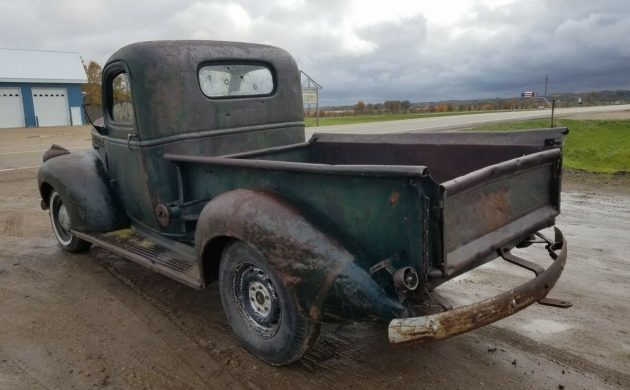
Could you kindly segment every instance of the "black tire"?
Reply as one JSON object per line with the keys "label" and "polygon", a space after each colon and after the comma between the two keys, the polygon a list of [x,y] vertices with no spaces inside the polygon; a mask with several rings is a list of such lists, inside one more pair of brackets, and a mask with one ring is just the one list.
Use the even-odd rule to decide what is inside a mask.
{"label": "black tire", "polygon": [[59,193],[53,190],[49,199],[49,214],[53,231],[54,234],[60,246],[65,250],[72,253],[86,252],[92,244],[74,236],[71,230],[71,223],[62,198]]}
{"label": "black tire", "polygon": [[225,313],[233,331],[244,347],[253,355],[267,363],[276,366],[288,365],[297,361],[314,345],[319,333],[320,325],[303,317],[299,314],[295,300],[263,256],[256,249],[244,242],[236,240],[229,243],[222,255],[219,276],[221,299]]}

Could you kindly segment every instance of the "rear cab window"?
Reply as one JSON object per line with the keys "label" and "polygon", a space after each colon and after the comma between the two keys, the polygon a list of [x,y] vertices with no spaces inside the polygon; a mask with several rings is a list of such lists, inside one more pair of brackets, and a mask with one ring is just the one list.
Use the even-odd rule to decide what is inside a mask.
{"label": "rear cab window", "polygon": [[262,64],[233,63],[229,64],[209,64],[201,66],[198,72],[199,84],[204,95],[210,98],[248,97],[261,96],[267,96],[273,94],[275,90],[275,79],[274,74],[269,66]]}

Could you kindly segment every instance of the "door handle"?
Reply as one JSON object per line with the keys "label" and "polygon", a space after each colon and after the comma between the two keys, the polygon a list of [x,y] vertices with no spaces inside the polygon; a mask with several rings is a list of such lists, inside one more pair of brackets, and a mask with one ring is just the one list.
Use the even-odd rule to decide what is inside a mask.
{"label": "door handle", "polygon": [[131,150],[131,139],[134,138],[138,138],[138,136],[137,134],[133,134],[129,133],[127,136],[127,141],[128,149]]}

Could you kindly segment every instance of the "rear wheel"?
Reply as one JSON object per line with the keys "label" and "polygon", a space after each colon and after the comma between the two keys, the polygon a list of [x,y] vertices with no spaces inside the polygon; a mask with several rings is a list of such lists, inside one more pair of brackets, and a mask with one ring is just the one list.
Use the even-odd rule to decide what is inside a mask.
{"label": "rear wheel", "polygon": [[52,228],[59,245],[66,251],[74,253],[83,252],[89,249],[91,245],[91,243],[78,238],[73,235],[71,228],[70,218],[65,205],[58,192],[53,190],[49,199],[49,212]]}
{"label": "rear wheel", "polygon": [[263,256],[253,247],[241,241],[232,241],[224,251],[221,261],[219,279],[222,303],[229,322],[234,332],[246,349],[258,358],[272,365],[280,366],[290,364],[300,359],[314,344],[319,333],[319,324],[304,318],[299,314],[295,300]]}

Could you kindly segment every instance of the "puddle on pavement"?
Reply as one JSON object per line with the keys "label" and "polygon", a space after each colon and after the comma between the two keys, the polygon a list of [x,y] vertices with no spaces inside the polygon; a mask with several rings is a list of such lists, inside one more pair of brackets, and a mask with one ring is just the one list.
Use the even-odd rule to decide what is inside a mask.
{"label": "puddle on pavement", "polygon": [[531,333],[544,334],[548,334],[562,332],[571,329],[575,327],[574,325],[555,321],[546,319],[534,319],[523,323],[519,325],[519,328]]}

